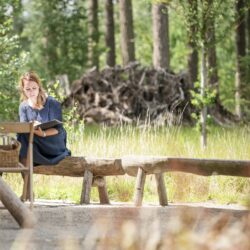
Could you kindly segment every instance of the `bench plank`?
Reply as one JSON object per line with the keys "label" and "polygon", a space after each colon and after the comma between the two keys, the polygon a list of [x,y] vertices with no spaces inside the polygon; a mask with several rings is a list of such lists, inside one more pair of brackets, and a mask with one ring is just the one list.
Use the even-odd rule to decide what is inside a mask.
{"label": "bench plank", "polygon": [[140,166],[144,170],[146,174],[154,174],[166,172],[171,171],[177,171],[189,173],[206,176],[216,175],[239,176],[246,177],[250,177],[250,161],[237,160],[207,159],[203,159],[167,157],[134,157],[130,158],[122,158],[122,165],[126,173],[132,176],[137,176],[137,170]]}
{"label": "bench plank", "polygon": [[126,174],[122,167],[121,159],[107,159],[95,158],[75,157],[67,157],[61,161],[56,165],[40,165],[34,167],[34,174],[53,175],[67,176],[76,177],[80,177],[84,176],[84,171],[87,169],[92,172],[94,176],[101,176],[122,175]]}
{"label": "bench plank", "polygon": [[76,177],[80,177],[84,176],[84,172],[87,166],[87,163],[84,157],[66,157],[66,158],[59,162],[58,164],[54,165],[43,165],[35,166],[34,169],[34,173],[37,174],[50,175],[69,176]]}

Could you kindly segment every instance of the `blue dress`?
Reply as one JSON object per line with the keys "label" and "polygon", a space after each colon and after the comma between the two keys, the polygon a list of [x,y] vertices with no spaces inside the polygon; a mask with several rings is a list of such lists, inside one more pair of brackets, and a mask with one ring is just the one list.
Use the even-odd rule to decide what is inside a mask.
{"label": "blue dress", "polygon": [[[67,137],[66,132],[61,124],[54,127],[58,130],[58,134],[45,137],[41,137],[34,134],[33,147],[33,157],[34,165],[52,165],[56,164],[67,156],[71,154],[69,150],[66,147],[66,141]],[[20,122],[27,122],[35,120],[43,123],[55,119],[62,121],[62,112],[60,103],[57,100],[50,96],[49,95],[44,106],[41,110],[34,109],[29,105],[27,101],[22,102],[19,107],[19,116]],[[28,146],[28,134],[18,134],[17,138],[21,145],[20,155],[20,159],[26,158],[27,154]]]}

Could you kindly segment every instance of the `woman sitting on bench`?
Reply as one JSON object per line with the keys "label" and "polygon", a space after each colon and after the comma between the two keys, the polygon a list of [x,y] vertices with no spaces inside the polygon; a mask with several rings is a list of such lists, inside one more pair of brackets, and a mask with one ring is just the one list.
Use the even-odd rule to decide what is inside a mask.
{"label": "woman sitting on bench", "polygon": [[[19,116],[20,122],[27,122],[34,121],[36,125],[56,119],[62,122],[62,112],[60,103],[52,97],[47,95],[42,86],[39,77],[33,72],[28,72],[21,76],[19,85],[21,94],[21,103],[19,107]],[[33,153],[33,157],[34,165],[52,165],[56,164],[70,154],[70,152],[66,146],[66,132],[61,123],[55,126],[55,127],[43,130],[39,127],[34,130]],[[19,134],[17,139],[21,142],[20,159],[21,162],[25,163],[28,147],[28,134]]]}

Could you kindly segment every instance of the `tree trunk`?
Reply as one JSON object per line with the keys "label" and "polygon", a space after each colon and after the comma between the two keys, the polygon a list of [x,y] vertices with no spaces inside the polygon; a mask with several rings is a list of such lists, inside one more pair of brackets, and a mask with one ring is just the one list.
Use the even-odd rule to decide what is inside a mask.
{"label": "tree trunk", "polygon": [[208,75],[208,83],[216,92],[216,100],[219,100],[219,80],[217,66],[216,44],[215,30],[214,23],[214,17],[210,17],[208,20],[208,28],[206,36],[207,37],[208,47],[207,51],[208,55],[207,54],[209,72]]}
{"label": "tree trunk", "polygon": [[99,66],[98,46],[99,40],[98,19],[98,0],[88,0],[88,63],[90,67],[91,67],[95,66],[98,70]]}
{"label": "tree trunk", "polygon": [[[205,93],[207,82],[207,68],[206,64],[207,58],[206,50],[205,46],[202,47],[201,66],[201,97],[203,98],[205,97]],[[206,126],[207,110],[207,106],[205,105],[203,105],[201,112],[201,144],[202,148],[206,148],[207,144],[207,135]]]}
{"label": "tree trunk", "polygon": [[[207,30],[206,37],[208,45],[207,49],[208,71],[208,84],[211,88],[211,89],[216,91],[215,102],[212,106],[207,109],[209,113],[217,123],[226,123],[231,120],[232,121],[235,119],[229,111],[224,108],[220,101],[219,83],[219,79],[217,65],[216,45],[215,24],[215,19],[214,15],[212,15],[208,17],[207,26]],[[213,0],[209,0],[209,4],[211,5]]]}
{"label": "tree trunk", "polygon": [[59,73],[58,70],[57,63],[54,62],[58,62],[58,55],[56,49],[57,40],[56,33],[55,29],[57,29],[52,25],[49,26],[48,31],[46,37],[45,47],[47,54],[46,52],[47,65],[48,65],[47,67],[49,71],[50,77],[53,77],[54,74],[58,74]]}
{"label": "tree trunk", "polygon": [[152,5],[152,9],[153,31],[153,64],[155,69],[166,68],[164,69],[169,69],[170,63],[169,41],[169,32],[168,11],[167,4],[163,3],[155,3],[153,4]]}
{"label": "tree trunk", "polygon": [[246,43],[245,38],[246,40],[245,31],[245,25],[243,7],[244,9],[244,0],[240,0],[236,1],[236,14],[237,18],[236,33],[236,65],[235,86],[235,108],[236,114],[240,117],[238,118],[242,118],[242,114],[241,99],[242,98],[245,76],[245,69],[244,65],[242,61],[246,54]]}
{"label": "tree trunk", "polygon": [[[247,39],[248,37],[247,52],[248,62],[250,61],[250,8],[248,8],[247,17]],[[250,84],[250,63],[248,63],[248,67],[247,70],[248,73],[247,78],[247,82],[249,86]]]}
{"label": "tree trunk", "polygon": [[201,82],[200,84],[201,98],[203,102],[201,112],[201,145],[204,149],[207,145],[207,132],[206,128],[207,112],[207,106],[205,102],[206,89],[207,85],[207,71],[208,73],[207,66],[207,53],[209,45],[210,45],[208,39],[207,41],[207,36],[209,20],[208,18],[211,14],[212,8],[212,1],[214,0],[204,0],[202,3],[202,17],[201,36],[201,40],[202,44],[201,49]]}
{"label": "tree trunk", "polygon": [[105,0],[105,42],[107,50],[106,60],[106,64],[111,67],[115,66],[115,34],[113,10],[113,1],[111,0]]}
{"label": "tree trunk", "polygon": [[189,7],[188,20],[189,29],[188,34],[188,45],[190,52],[188,56],[188,70],[190,82],[193,84],[197,81],[198,75],[198,56],[197,43],[196,38],[198,30],[198,5],[197,0],[189,0],[188,3]]}
{"label": "tree trunk", "polygon": [[121,40],[121,48],[123,64],[124,66],[131,62],[135,61],[135,42],[133,26],[133,21],[132,4],[131,0],[121,0],[119,1],[120,7],[120,20]]}
{"label": "tree trunk", "polygon": [[21,35],[23,31],[24,27],[24,23],[22,19],[23,7],[23,5],[22,0],[18,0],[14,2],[16,3],[12,5],[13,11],[13,25],[15,32],[19,35]]}

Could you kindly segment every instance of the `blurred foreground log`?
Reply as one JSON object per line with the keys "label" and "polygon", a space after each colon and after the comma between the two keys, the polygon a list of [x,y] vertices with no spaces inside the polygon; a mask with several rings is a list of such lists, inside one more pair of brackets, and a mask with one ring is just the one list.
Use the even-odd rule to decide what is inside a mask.
{"label": "blurred foreground log", "polygon": [[32,212],[23,204],[19,198],[2,179],[0,176],[0,199],[5,207],[6,207],[11,214],[20,226],[20,227],[25,228],[33,228],[36,223],[36,220]]}

